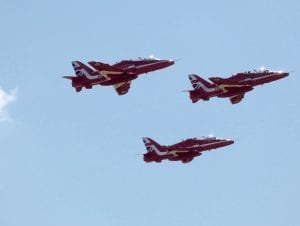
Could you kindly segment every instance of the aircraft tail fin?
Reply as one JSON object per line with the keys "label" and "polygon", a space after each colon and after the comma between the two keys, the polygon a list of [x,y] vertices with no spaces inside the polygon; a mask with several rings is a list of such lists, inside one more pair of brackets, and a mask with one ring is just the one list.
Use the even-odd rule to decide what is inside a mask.
{"label": "aircraft tail fin", "polygon": [[153,151],[157,153],[157,152],[161,152],[163,148],[162,147],[162,146],[152,139],[147,137],[144,137],[143,140],[145,146],[148,152],[153,152]]}
{"label": "aircraft tail fin", "polygon": [[92,69],[86,65],[79,61],[72,61],[72,65],[76,74],[76,76],[84,76],[88,78],[91,76],[94,76],[99,74],[98,72]]}
{"label": "aircraft tail fin", "polygon": [[194,89],[199,90],[201,90],[207,92],[208,89],[215,88],[215,86],[216,85],[212,84],[199,76],[195,74],[190,74],[189,77],[189,79]]}

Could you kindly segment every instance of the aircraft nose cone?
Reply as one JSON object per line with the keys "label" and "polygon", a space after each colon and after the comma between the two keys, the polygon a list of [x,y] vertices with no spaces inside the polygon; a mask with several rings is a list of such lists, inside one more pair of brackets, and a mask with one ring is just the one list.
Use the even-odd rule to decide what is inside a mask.
{"label": "aircraft nose cone", "polygon": [[170,65],[172,65],[176,62],[172,60],[169,60],[166,62]]}
{"label": "aircraft nose cone", "polygon": [[162,60],[161,63],[162,67],[168,67],[174,64],[176,62],[172,60]]}
{"label": "aircraft nose cone", "polygon": [[226,142],[227,145],[230,145],[234,143],[234,140],[227,139]]}
{"label": "aircraft nose cone", "polygon": [[281,72],[279,73],[273,77],[277,80],[278,79],[281,79],[286,77],[290,74],[287,72]]}

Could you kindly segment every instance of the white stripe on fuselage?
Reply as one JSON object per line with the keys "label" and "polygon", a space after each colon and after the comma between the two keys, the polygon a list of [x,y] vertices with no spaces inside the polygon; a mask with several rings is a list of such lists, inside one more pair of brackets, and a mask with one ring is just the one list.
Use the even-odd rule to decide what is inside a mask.
{"label": "white stripe on fuselage", "polygon": [[[153,62],[155,63],[150,63],[136,66],[133,66],[137,69],[138,69],[146,67],[153,65],[159,64],[163,62]],[[131,69],[131,66],[130,67]]]}
{"label": "white stripe on fuselage", "polygon": [[171,154],[175,157],[176,157],[179,155],[177,154],[190,152],[190,150],[173,150],[169,152],[166,154]]}
{"label": "white stripe on fuselage", "polygon": [[123,73],[124,72],[117,72],[107,71],[101,70],[100,72],[102,76],[109,80],[110,79],[111,79],[108,75],[108,74],[115,75],[119,75]]}
{"label": "white stripe on fuselage", "polygon": [[272,74],[267,74],[267,75],[254,78],[246,79],[248,80],[245,79],[244,81],[248,81],[247,80],[251,81],[259,80],[264,78],[271,77],[274,75],[277,75],[274,73]]}
{"label": "white stripe on fuselage", "polygon": [[212,145],[223,143],[224,143],[223,139],[222,141],[219,141],[211,143],[199,145],[199,147],[206,147]]}
{"label": "white stripe on fuselage", "polygon": [[83,71],[84,76],[90,80],[93,80],[98,79],[103,77],[104,78],[108,80],[109,80],[112,78],[108,76],[108,74],[117,75],[119,75],[123,72],[119,72],[103,71],[97,71],[100,73],[96,75],[92,75],[85,71]]}
{"label": "white stripe on fuselage", "polygon": [[245,87],[249,87],[249,85],[245,85],[231,84],[221,84],[223,85],[218,85],[218,86],[221,90],[225,92],[225,91],[229,91],[225,88],[229,87],[228,88],[234,87],[237,88]]}

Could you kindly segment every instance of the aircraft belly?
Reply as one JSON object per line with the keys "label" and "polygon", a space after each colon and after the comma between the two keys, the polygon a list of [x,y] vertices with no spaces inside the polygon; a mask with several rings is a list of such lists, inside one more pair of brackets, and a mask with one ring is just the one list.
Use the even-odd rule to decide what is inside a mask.
{"label": "aircraft belly", "polygon": [[144,154],[144,161],[147,162],[161,162],[162,160],[169,159],[170,156],[166,155],[157,155],[152,152],[147,152],[149,153]]}
{"label": "aircraft belly", "polygon": [[245,93],[246,92],[248,92],[254,89],[253,88],[252,86],[246,86],[248,87],[239,88],[235,88],[227,89],[226,92],[225,92],[221,94],[217,96],[222,98],[223,97],[225,98],[234,96]]}
{"label": "aircraft belly", "polygon": [[108,80],[106,80],[102,82],[101,81],[101,85],[105,86],[116,85],[116,84],[128,82],[133,80],[137,78],[137,76],[129,76],[125,75],[120,77],[118,76],[117,78],[113,78]]}
{"label": "aircraft belly", "polygon": [[205,92],[196,90],[192,90],[195,92],[191,93],[191,96],[194,98],[202,98],[200,99],[204,98],[203,99],[212,97],[217,96],[223,93],[223,91],[219,90],[221,91]]}
{"label": "aircraft belly", "polygon": [[199,153],[195,151],[190,150],[190,151],[188,150],[184,150],[186,151],[177,151],[175,155],[175,152],[172,154],[170,158],[175,159],[180,158],[178,159],[189,157],[194,157],[199,155]]}

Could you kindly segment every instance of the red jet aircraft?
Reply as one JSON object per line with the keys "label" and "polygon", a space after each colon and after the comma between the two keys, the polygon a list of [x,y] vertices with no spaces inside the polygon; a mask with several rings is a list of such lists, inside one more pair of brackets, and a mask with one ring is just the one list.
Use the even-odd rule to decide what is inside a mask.
{"label": "red jet aircraft", "polygon": [[194,89],[195,90],[189,90],[190,98],[194,104],[197,100],[202,100],[206,101],[215,96],[222,98],[230,98],[231,103],[234,104],[239,103],[244,97],[245,93],[250,91],[254,89],[254,86],[260,85],[274,81],[288,76],[289,73],[281,71],[272,71],[264,69],[250,71],[248,72],[238,73],[228,78],[212,77],[208,79],[212,82],[207,81],[199,76],[194,74],[189,75],[190,80]]}
{"label": "red jet aircraft", "polygon": [[72,86],[76,89],[77,93],[81,91],[84,86],[87,89],[91,89],[93,85],[113,86],[119,95],[123,95],[127,93],[130,87],[131,81],[137,78],[141,74],[150,72],[168,67],[174,64],[174,61],[170,60],[162,60],[152,57],[143,59],[141,58],[137,60],[124,60],[120,62],[113,65],[105,64],[100,62],[92,61],[87,63],[92,67],[90,67],[78,61],[73,61],[72,63],[76,76],[65,76],[63,77],[72,80]]}
{"label": "red jet aircraft", "polygon": [[234,142],[233,140],[221,139],[214,137],[208,136],[210,137],[196,138],[190,138],[182,141],[173,145],[168,146],[164,146],[159,144],[150,138],[143,138],[143,141],[146,147],[147,151],[144,155],[144,162],[160,162],[166,159],[172,161],[182,161],[183,163],[187,163],[193,160],[193,158],[201,155],[203,151],[211,151],[209,150],[222,147],[233,144]]}

